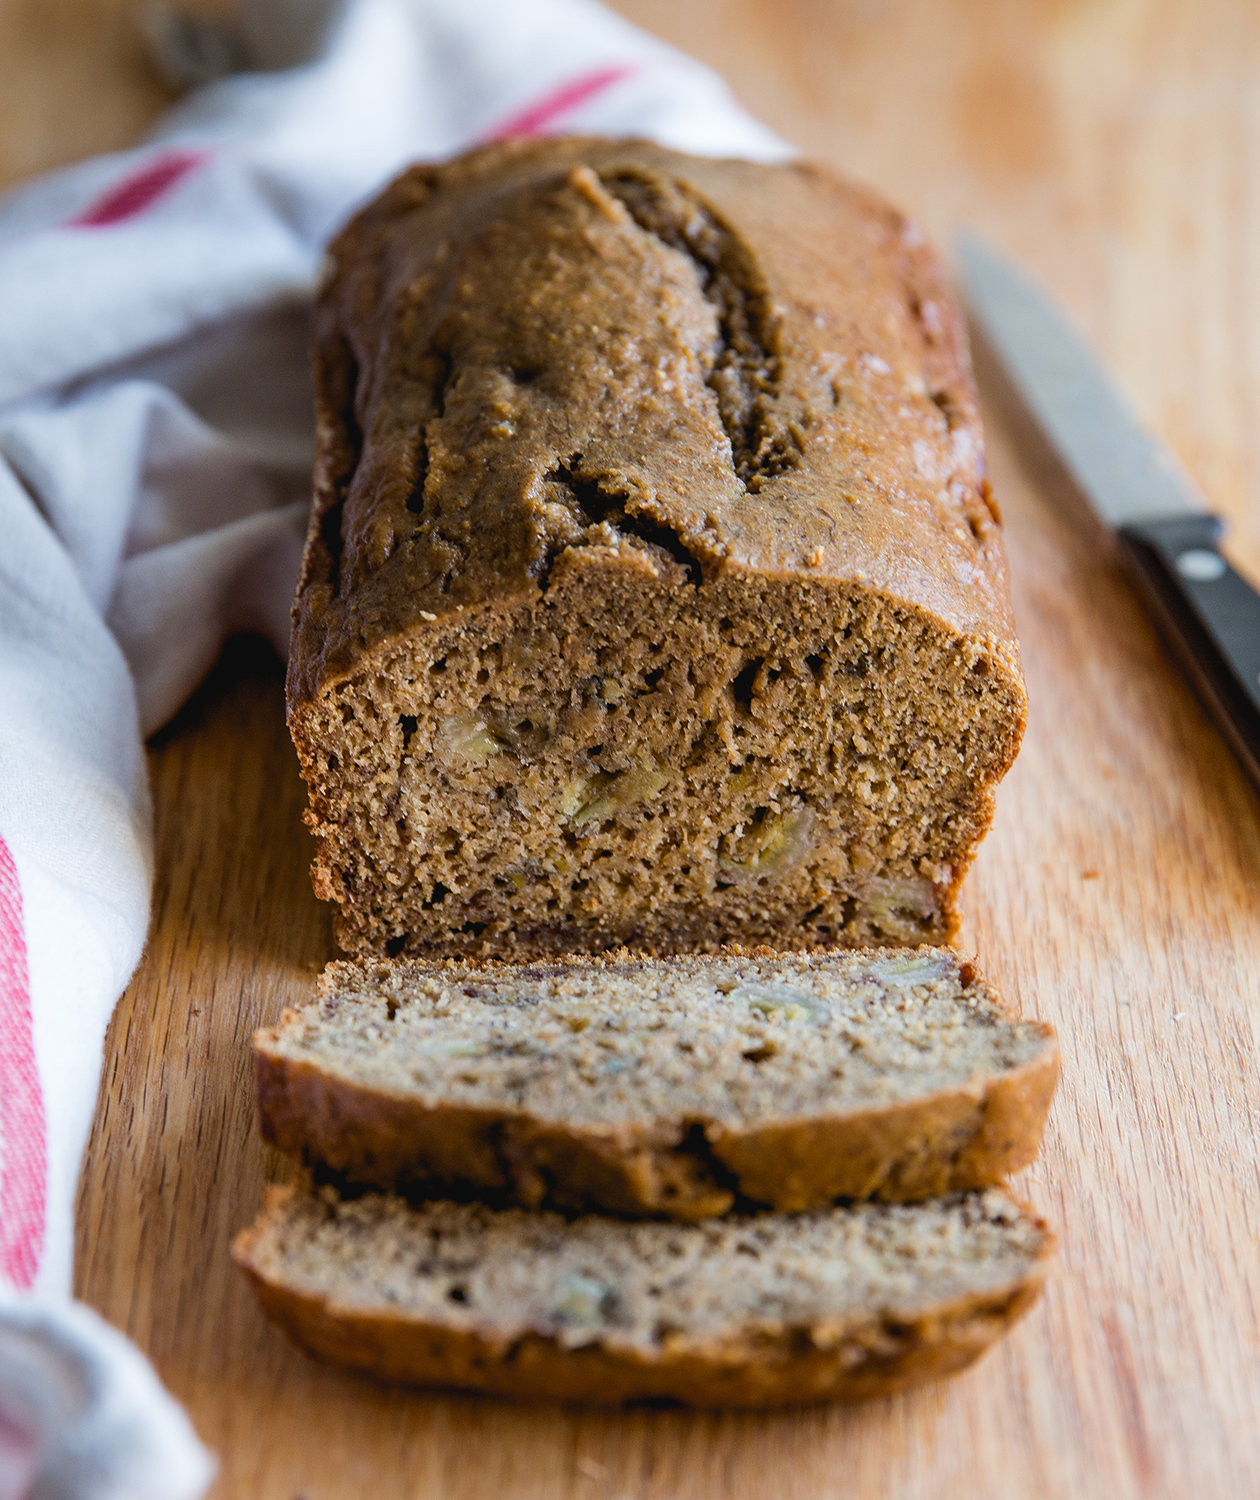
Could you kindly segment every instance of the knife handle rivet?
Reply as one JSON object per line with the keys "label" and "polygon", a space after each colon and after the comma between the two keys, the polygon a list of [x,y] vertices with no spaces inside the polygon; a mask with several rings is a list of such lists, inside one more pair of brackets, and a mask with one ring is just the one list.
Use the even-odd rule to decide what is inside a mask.
{"label": "knife handle rivet", "polygon": [[1203,548],[1193,548],[1180,553],[1176,559],[1176,568],[1183,577],[1196,582],[1205,582],[1216,581],[1226,573],[1227,565],[1221,556],[1214,551]]}

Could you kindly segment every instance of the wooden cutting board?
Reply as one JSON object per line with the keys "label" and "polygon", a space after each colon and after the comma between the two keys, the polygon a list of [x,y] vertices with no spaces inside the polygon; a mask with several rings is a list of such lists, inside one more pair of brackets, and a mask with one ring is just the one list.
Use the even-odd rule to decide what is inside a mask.
{"label": "wooden cutting board", "polygon": [[[211,682],[153,746],[158,875],[149,951],[110,1028],[99,1107],[80,1194],[78,1291],[147,1350],[223,1463],[217,1495],[312,1500],[528,1500],[813,1500],[817,1497],[1242,1497],[1260,1494],[1260,1083],[1260,804],[1173,670],[1077,497],[981,361],[994,486],[1004,508],[1032,710],[1025,750],[1001,793],[997,823],[967,887],[964,943],[1028,1013],[1052,1019],[1063,1040],[1063,1080],[1043,1160],[1020,1184],[1062,1231],[1062,1257],[1042,1305],[984,1362],[955,1381],[859,1408],[734,1417],[655,1411],[610,1415],[392,1392],[312,1364],[263,1322],[226,1252],[272,1171],[252,1124],[249,1036],[306,988],[331,949],[326,918],[309,891],[301,788],[283,728],[280,668],[257,647],[232,649]],[[749,106],[805,148],[883,186],[943,239],[965,222],[1025,260],[1075,312],[1150,420],[1232,520],[1235,559],[1260,574],[1260,10],[1246,0],[740,0],[620,0],[625,13],[720,67]],[[0,11],[0,169],[6,179],[130,140],[163,102],[132,35],[124,0],[13,0]]]}

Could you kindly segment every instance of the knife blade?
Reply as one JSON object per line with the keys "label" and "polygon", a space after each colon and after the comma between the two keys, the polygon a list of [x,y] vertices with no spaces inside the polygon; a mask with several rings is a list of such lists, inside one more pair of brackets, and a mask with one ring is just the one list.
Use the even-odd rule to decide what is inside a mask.
{"label": "knife blade", "polygon": [[1029,277],[969,234],[957,241],[967,305],[1025,405],[1099,518],[1114,534],[1136,589],[1255,785],[1260,790],[1260,594],[1220,553],[1225,527],[1169,453],[1143,427],[1092,351],[1052,300]]}

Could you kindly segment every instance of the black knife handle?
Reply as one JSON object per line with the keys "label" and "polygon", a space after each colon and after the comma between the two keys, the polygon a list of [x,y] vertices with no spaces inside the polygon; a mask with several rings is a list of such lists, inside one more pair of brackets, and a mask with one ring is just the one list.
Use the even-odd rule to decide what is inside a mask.
{"label": "black knife handle", "polygon": [[1217,549],[1224,530],[1220,518],[1206,514],[1131,523],[1118,529],[1125,560],[1142,595],[1249,775],[1260,789],[1260,593],[1230,566]]}

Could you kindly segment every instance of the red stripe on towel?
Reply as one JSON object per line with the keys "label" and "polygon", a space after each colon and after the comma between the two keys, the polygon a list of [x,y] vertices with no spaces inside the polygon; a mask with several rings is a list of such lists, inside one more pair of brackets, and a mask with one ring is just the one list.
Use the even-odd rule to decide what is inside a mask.
{"label": "red stripe on towel", "polygon": [[588,102],[638,70],[634,64],[622,64],[593,71],[570,80],[559,86],[541,99],[510,116],[485,134],[486,140],[498,140],[516,136],[526,136],[540,133],[558,121],[562,116]]}
{"label": "red stripe on towel", "polygon": [[44,1239],[46,1202],[46,1140],[44,1105],[35,1057],[26,947],[22,918],[22,900],[16,867],[6,843],[0,838],[0,1276],[22,1290],[34,1283]]}
{"label": "red stripe on towel", "polygon": [[206,152],[187,150],[167,150],[109,189],[69,221],[70,227],[105,227],[123,222],[141,213],[167,194],[172,188],[205,159]]}

